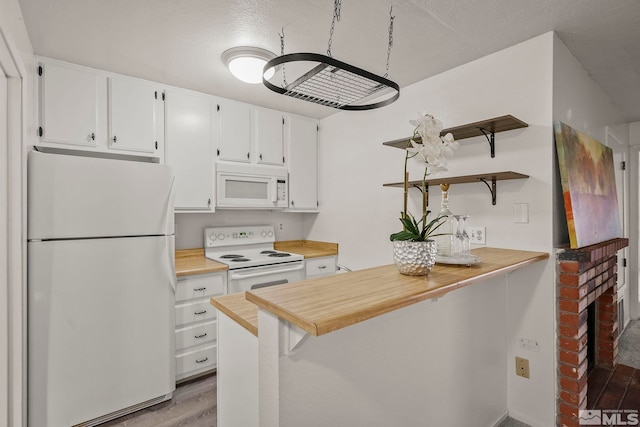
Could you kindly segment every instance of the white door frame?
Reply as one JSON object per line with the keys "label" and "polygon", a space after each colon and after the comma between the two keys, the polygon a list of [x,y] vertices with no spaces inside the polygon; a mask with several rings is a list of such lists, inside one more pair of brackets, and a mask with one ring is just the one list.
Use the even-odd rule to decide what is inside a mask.
{"label": "white door frame", "polygon": [[27,133],[26,124],[27,90],[24,82],[27,74],[18,52],[9,34],[8,27],[0,15],[0,70],[7,78],[7,124],[6,147],[2,147],[0,158],[0,171],[5,174],[0,182],[4,187],[0,193],[0,208],[6,216],[6,242],[1,242],[4,246],[2,264],[6,265],[6,271],[0,271],[0,369],[2,370],[0,386],[0,425],[11,427],[22,427],[26,425],[26,251],[26,204],[24,195],[26,183],[26,146],[23,142]]}
{"label": "white door frame", "polygon": [[[634,145],[630,145],[629,166],[630,201],[629,206],[629,273],[629,301],[630,315],[633,320],[640,318],[639,289],[639,272],[640,259],[638,239],[640,235],[640,188],[639,183],[640,161],[640,145]],[[634,141],[629,141],[633,144]]]}

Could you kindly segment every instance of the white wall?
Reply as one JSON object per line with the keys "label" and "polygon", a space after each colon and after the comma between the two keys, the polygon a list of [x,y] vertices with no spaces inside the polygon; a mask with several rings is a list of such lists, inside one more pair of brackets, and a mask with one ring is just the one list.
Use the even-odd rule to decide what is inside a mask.
{"label": "white wall", "polygon": [[[392,250],[387,236],[401,227],[398,219],[402,206],[402,189],[382,188],[382,183],[402,181],[404,154],[402,150],[382,146],[382,142],[411,135],[412,128],[408,121],[424,110],[441,119],[446,128],[510,113],[529,124],[528,128],[496,134],[496,158],[490,158],[488,143],[483,136],[461,141],[461,146],[449,164],[449,171],[437,177],[512,170],[529,175],[527,180],[497,182],[497,206],[492,206],[489,191],[482,183],[450,186],[450,204],[453,212],[471,214],[469,224],[486,226],[487,246],[552,252],[553,172],[552,97],[553,33],[548,33],[402,89],[400,99],[390,106],[366,112],[344,112],[324,118],[320,124],[320,194],[321,214],[305,219],[306,238],[339,242],[341,264],[357,269],[392,263]],[[507,327],[501,351],[506,352],[505,367],[506,373],[499,383],[500,393],[509,397],[502,405],[516,418],[533,426],[554,425],[555,403],[555,292],[553,264],[549,261],[510,275],[503,300],[477,302],[488,312],[501,316]],[[515,376],[515,355],[530,359],[532,377],[528,380]],[[513,203],[528,203],[530,223],[520,224],[513,221]],[[463,380],[461,373],[450,371],[448,385],[436,385],[446,393],[454,393]],[[540,352],[519,350],[519,337],[534,339],[540,344]],[[430,205],[436,212],[440,207],[440,190],[432,187]],[[470,352],[466,361],[480,367],[491,361],[475,358]],[[444,412],[461,411],[453,400],[441,408]],[[418,212],[419,194],[413,191],[411,212]],[[449,355],[441,355],[431,363],[447,365]],[[442,338],[434,335],[432,345],[439,348]],[[417,179],[420,172],[412,165],[412,179]],[[446,331],[449,326],[446,322],[440,326]]]}
{"label": "white wall", "polygon": [[[204,244],[203,231],[205,227],[214,226],[255,225],[271,225],[275,227],[277,241],[304,239],[304,230],[303,221],[305,216],[313,216],[317,214],[303,213],[293,213],[273,211],[229,210],[219,210],[213,213],[180,213],[175,215],[176,233],[176,249],[202,248]],[[285,229],[281,231],[279,227],[280,223]]]}
{"label": "white wall", "polygon": [[[588,135],[602,143],[607,145],[606,127],[611,126],[617,137],[625,145],[612,144],[611,148],[615,151],[627,151],[629,140],[629,132],[623,118],[612,105],[603,91],[590,77],[577,60],[556,34],[554,40],[553,75],[553,120],[562,122]],[[556,200],[554,214],[554,241],[556,247],[569,243],[561,189],[559,182],[559,175],[554,153],[554,175],[558,181],[554,188],[556,192]]]}
{"label": "white wall", "polygon": [[629,311],[631,318],[636,319],[640,318],[640,303],[638,303],[640,298],[639,285],[639,261],[640,253],[638,245],[640,209],[638,197],[640,193],[639,176],[640,172],[640,122],[629,123],[630,163],[629,173],[630,175],[630,194],[634,195],[630,199],[629,208],[630,212],[629,216],[634,221],[630,221],[629,234],[630,238],[629,259],[629,271],[634,273],[629,275],[629,300],[635,302],[629,306]]}
{"label": "white wall", "polygon": [[319,337],[310,337],[290,356],[281,356],[279,362],[280,426],[324,427],[329,426],[387,427],[392,426],[486,427],[495,425],[506,413],[506,387],[505,316],[507,279],[503,276],[447,294],[437,300],[428,300]]}

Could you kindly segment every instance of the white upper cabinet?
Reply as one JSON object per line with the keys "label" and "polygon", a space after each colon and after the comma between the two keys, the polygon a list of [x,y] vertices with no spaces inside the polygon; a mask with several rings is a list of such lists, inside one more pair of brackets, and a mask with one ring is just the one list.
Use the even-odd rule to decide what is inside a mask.
{"label": "white upper cabinet", "polygon": [[217,152],[217,156],[219,160],[243,162],[251,162],[251,109],[249,105],[230,101],[222,101],[215,106],[218,111],[219,127],[219,136]]}
{"label": "white upper cabinet", "polygon": [[254,109],[253,114],[253,120],[254,126],[253,133],[256,158],[257,163],[281,166],[285,164],[284,153],[283,135],[284,119],[282,113],[277,111],[260,109]]}
{"label": "white upper cabinet", "polygon": [[165,104],[165,162],[173,167],[175,175],[175,210],[194,210],[213,211],[213,179],[212,126],[212,110],[217,106],[213,104],[211,97],[174,90],[167,90]]}
{"label": "white upper cabinet", "polygon": [[91,70],[67,65],[63,63],[53,62],[39,62],[38,67],[38,77],[40,102],[39,121],[40,142],[67,144],[90,147],[95,147],[98,136],[98,113],[97,108],[98,86],[98,75]]}
{"label": "white upper cabinet", "polygon": [[109,77],[109,148],[119,150],[153,154],[158,150],[158,139],[156,129],[156,116],[159,102],[163,102],[157,85],[127,78]]}
{"label": "white upper cabinet", "polygon": [[318,211],[318,198],[318,121],[298,116],[292,116],[286,119],[289,173],[289,210],[308,211]]}

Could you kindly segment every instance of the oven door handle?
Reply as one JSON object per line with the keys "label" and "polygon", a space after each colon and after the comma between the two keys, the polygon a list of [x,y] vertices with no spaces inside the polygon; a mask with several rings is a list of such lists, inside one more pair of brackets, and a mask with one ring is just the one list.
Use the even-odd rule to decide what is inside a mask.
{"label": "oven door handle", "polygon": [[304,263],[300,263],[300,265],[293,268],[284,269],[276,270],[269,270],[260,272],[252,273],[231,273],[230,278],[232,280],[244,279],[263,276],[274,274],[284,273],[298,271],[304,269]]}

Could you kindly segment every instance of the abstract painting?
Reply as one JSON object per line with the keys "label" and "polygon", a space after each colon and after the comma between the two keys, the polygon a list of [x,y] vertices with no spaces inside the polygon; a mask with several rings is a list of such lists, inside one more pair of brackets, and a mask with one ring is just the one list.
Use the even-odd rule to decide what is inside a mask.
{"label": "abstract painting", "polygon": [[555,138],[563,195],[571,248],[579,248],[623,236],[618,205],[613,157],[613,150],[590,137],[560,122],[554,122]]}

